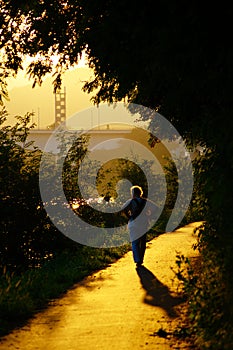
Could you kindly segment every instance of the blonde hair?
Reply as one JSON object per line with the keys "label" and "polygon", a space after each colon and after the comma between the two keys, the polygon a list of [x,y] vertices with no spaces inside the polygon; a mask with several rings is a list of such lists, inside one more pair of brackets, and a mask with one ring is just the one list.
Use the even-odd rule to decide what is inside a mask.
{"label": "blonde hair", "polygon": [[131,193],[132,196],[136,196],[141,197],[143,195],[143,191],[141,187],[136,185],[134,187],[133,185],[130,189]]}

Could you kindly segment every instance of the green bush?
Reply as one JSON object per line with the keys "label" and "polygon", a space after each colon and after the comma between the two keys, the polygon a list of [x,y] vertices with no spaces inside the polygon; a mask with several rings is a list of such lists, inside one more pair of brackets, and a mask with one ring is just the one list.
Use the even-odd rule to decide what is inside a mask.
{"label": "green bush", "polygon": [[64,248],[69,242],[61,233],[57,231],[50,221],[44,209],[40,195],[39,184],[39,167],[41,156],[41,152],[36,148],[28,147],[33,145],[27,142],[27,138],[30,128],[34,126],[30,124],[31,114],[27,114],[23,117],[18,116],[15,126],[4,126],[8,115],[4,108],[0,112],[0,210],[1,214],[0,223],[0,264],[8,266],[11,270],[22,269],[38,266],[45,260],[51,257],[55,252]]}
{"label": "green bush", "polygon": [[[231,191],[232,191],[229,180],[229,174],[219,171],[221,162],[218,154],[209,149],[200,157],[194,162],[195,172],[195,204],[199,210],[201,217],[205,218],[205,222],[198,232],[197,239],[197,243],[194,248],[199,250],[200,254],[200,259],[197,265],[193,265],[184,257],[178,257],[178,268],[177,277],[182,280],[185,292],[187,296],[189,308],[188,310],[189,330],[192,335],[198,348],[205,350],[209,349],[213,350],[232,349],[233,337],[233,321],[232,291],[233,284],[232,267],[233,259],[232,255],[233,241],[231,222],[230,209],[229,205],[232,198]],[[225,180],[224,186],[220,186]],[[216,187],[217,183],[220,187]]]}

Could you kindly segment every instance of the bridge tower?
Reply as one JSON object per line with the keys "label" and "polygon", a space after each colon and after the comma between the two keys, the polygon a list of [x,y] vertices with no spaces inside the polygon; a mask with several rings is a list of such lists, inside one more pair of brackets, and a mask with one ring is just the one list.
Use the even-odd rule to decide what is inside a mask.
{"label": "bridge tower", "polygon": [[64,127],[66,126],[65,121],[66,123],[66,90],[64,87],[64,92],[61,92],[55,93],[55,128],[56,128],[63,123]]}

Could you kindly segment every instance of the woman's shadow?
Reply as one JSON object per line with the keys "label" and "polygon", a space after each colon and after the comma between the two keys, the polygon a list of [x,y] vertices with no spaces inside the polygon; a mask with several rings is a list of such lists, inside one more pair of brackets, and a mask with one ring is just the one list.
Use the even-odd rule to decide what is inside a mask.
{"label": "woman's shadow", "polygon": [[150,305],[156,306],[161,308],[165,310],[169,317],[173,318],[177,317],[177,313],[174,309],[174,307],[182,303],[184,299],[180,297],[172,296],[170,292],[168,287],[163,284],[155,277],[153,273],[144,266],[137,267],[138,276],[140,277],[141,283],[143,287],[146,291],[146,295],[144,299],[144,302]]}

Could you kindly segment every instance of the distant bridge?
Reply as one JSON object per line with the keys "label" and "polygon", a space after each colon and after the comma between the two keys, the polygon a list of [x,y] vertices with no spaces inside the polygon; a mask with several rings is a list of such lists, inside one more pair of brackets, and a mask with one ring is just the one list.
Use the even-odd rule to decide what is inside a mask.
{"label": "distant bridge", "polygon": [[[89,136],[90,134],[90,147],[92,147],[100,142],[103,142],[111,139],[118,138],[129,138],[129,136],[132,132],[132,129],[111,129],[106,127],[106,129],[94,129],[90,131],[88,130],[87,132]],[[44,129],[44,130],[37,129],[35,130],[31,130],[28,137],[27,141],[34,141],[34,146],[38,147],[40,150],[44,150],[46,145],[46,144],[52,135],[55,130]],[[65,130],[66,135],[69,135],[69,132],[72,136],[75,133],[79,134],[80,132],[80,135],[85,133],[85,131],[81,130]],[[51,145],[52,147],[52,142]]]}
{"label": "distant bridge", "polygon": [[[171,155],[166,147],[162,142],[157,143],[152,149],[148,143],[149,136],[147,131],[141,128],[124,128],[118,129],[111,128],[107,125],[103,128],[87,130],[86,133],[90,136],[89,143],[89,150],[100,144],[101,153],[103,156],[110,152],[112,153],[112,149],[119,148],[119,157],[124,157],[125,154],[132,152],[136,155],[144,157],[144,159],[148,159],[148,154],[150,154],[149,158],[152,159],[156,158],[160,164],[165,164]],[[52,143],[50,138],[55,130],[47,130],[49,129],[42,130],[36,129],[38,130],[31,130],[28,137],[27,141],[34,141],[34,145],[38,147],[42,151],[46,149],[49,152],[58,153],[56,137],[52,138]],[[68,129],[64,131],[67,138],[71,137],[75,134],[85,134],[84,130],[76,130]],[[126,139],[130,142],[126,143],[117,141],[117,144],[113,140],[116,139]],[[174,149],[179,149],[179,145],[175,143],[169,146]],[[45,144],[50,140],[49,147]],[[141,144],[141,148],[134,145]],[[104,145],[104,141],[111,141],[109,142]]]}

